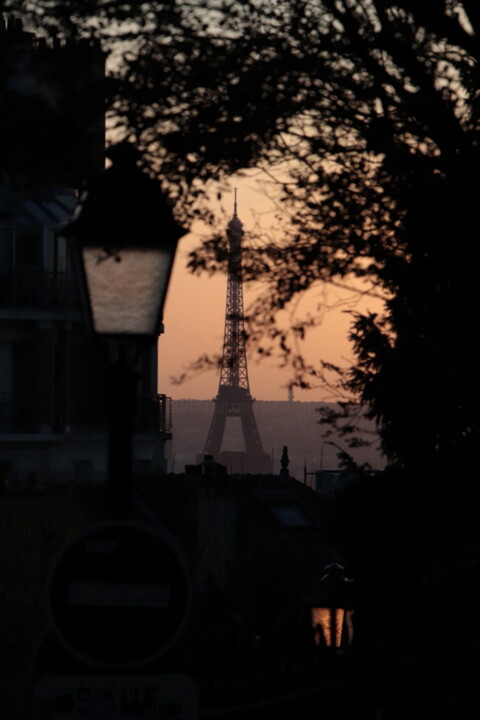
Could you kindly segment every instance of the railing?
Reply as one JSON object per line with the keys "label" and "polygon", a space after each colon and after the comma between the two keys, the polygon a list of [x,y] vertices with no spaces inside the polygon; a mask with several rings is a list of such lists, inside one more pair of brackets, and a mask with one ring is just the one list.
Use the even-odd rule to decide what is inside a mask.
{"label": "railing", "polygon": [[27,268],[0,272],[0,307],[69,308],[75,306],[76,295],[73,277],[70,273],[54,273],[38,268]]}
{"label": "railing", "polygon": [[[18,394],[3,392],[0,396],[0,433],[35,433],[39,431],[38,420],[38,405],[35,397],[28,394]],[[170,434],[172,430],[171,411],[171,398],[161,394],[141,398],[138,404],[138,410],[134,425],[134,432],[152,432],[166,434]],[[69,423],[74,431],[89,432],[96,432],[106,428],[106,423],[102,402],[89,407],[90,411],[87,415],[74,407],[69,410]],[[57,408],[54,420],[54,425],[60,432],[64,422],[63,413]]]}
{"label": "railing", "polygon": [[143,398],[140,404],[140,410],[138,420],[138,427],[140,431],[170,434],[172,430],[171,409],[171,398],[163,394],[152,395]]}

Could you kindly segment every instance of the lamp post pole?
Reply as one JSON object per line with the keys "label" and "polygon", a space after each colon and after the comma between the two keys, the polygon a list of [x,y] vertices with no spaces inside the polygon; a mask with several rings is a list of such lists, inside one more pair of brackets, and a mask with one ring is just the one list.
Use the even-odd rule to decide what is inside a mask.
{"label": "lamp post pole", "polygon": [[107,354],[107,369],[105,383],[108,428],[107,513],[119,518],[128,518],[132,515],[133,438],[136,392],[136,360],[140,350],[156,342],[162,328],[163,310],[178,240],[186,232],[176,221],[158,183],[139,168],[140,153],[130,143],[120,143],[108,149],[106,154],[112,162],[111,166],[97,176],[85,187],[72,220],[61,232],[68,240],[88,329]]}
{"label": "lamp post pole", "polygon": [[109,364],[105,380],[105,399],[108,428],[108,440],[107,459],[108,463],[107,480],[107,512],[110,517],[121,519],[130,519],[132,514],[133,466],[133,440],[134,420],[136,405],[136,375],[133,367],[129,364],[120,348],[117,358]]}

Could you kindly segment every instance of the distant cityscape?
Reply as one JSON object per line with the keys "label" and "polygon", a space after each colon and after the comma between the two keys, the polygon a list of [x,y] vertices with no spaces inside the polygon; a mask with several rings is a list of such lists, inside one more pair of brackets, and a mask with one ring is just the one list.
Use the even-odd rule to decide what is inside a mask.
{"label": "distant cityscape", "polygon": [[[327,437],[327,427],[319,424],[319,408],[327,404],[319,402],[277,401],[256,400],[254,404],[254,411],[264,450],[270,455],[271,472],[278,474],[283,446],[288,446],[289,470],[291,476],[303,482],[305,467],[307,471],[307,485],[310,472],[317,470],[337,470],[339,465],[337,456],[338,448],[347,449],[347,440],[333,435]],[[213,400],[184,399],[172,401],[172,437],[166,444],[167,471],[178,473],[183,472],[185,465],[197,462],[203,450],[214,408]],[[371,444],[348,451],[359,464],[368,462],[374,469],[381,469],[385,464],[378,447],[379,443],[373,423],[365,425],[365,429],[359,436]],[[237,418],[230,418],[225,430],[223,450],[243,450],[241,428]]]}

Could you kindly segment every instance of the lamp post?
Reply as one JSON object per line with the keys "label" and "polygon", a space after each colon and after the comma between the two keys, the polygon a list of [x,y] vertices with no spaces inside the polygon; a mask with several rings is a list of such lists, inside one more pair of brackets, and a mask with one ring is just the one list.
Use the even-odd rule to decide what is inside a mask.
{"label": "lamp post", "polygon": [[340,652],[351,644],[353,635],[353,581],[345,576],[343,566],[337,563],[330,563],[324,567],[324,573],[317,584],[313,588],[307,600],[310,610],[311,624],[315,646],[330,648],[336,652]]}
{"label": "lamp post", "polygon": [[178,240],[185,232],[176,222],[158,184],[138,167],[139,153],[131,143],[120,143],[108,149],[106,155],[112,162],[111,166],[93,178],[85,187],[72,220],[62,231],[68,242],[88,330],[104,348],[108,362],[106,377],[106,405],[109,428],[107,489],[109,512],[115,517],[127,517],[131,514],[133,422],[136,391],[135,366],[139,351],[156,342],[162,328],[163,310]]}

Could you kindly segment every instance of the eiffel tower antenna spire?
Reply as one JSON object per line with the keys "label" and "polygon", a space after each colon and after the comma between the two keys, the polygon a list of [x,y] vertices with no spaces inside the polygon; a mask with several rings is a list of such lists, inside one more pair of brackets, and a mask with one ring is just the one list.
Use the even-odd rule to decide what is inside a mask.
{"label": "eiffel tower antenna spire", "polygon": [[[226,464],[229,469],[238,472],[269,473],[270,463],[268,454],[264,453],[253,410],[254,398],[250,395],[246,356],[243,298],[241,247],[243,232],[243,226],[237,215],[237,192],[235,188],[234,193],[234,214],[227,226],[227,233],[229,244],[228,273],[223,350],[218,392],[214,400],[215,407],[203,454],[213,456],[216,461]],[[227,452],[221,450],[227,418],[240,418],[245,449]]]}

